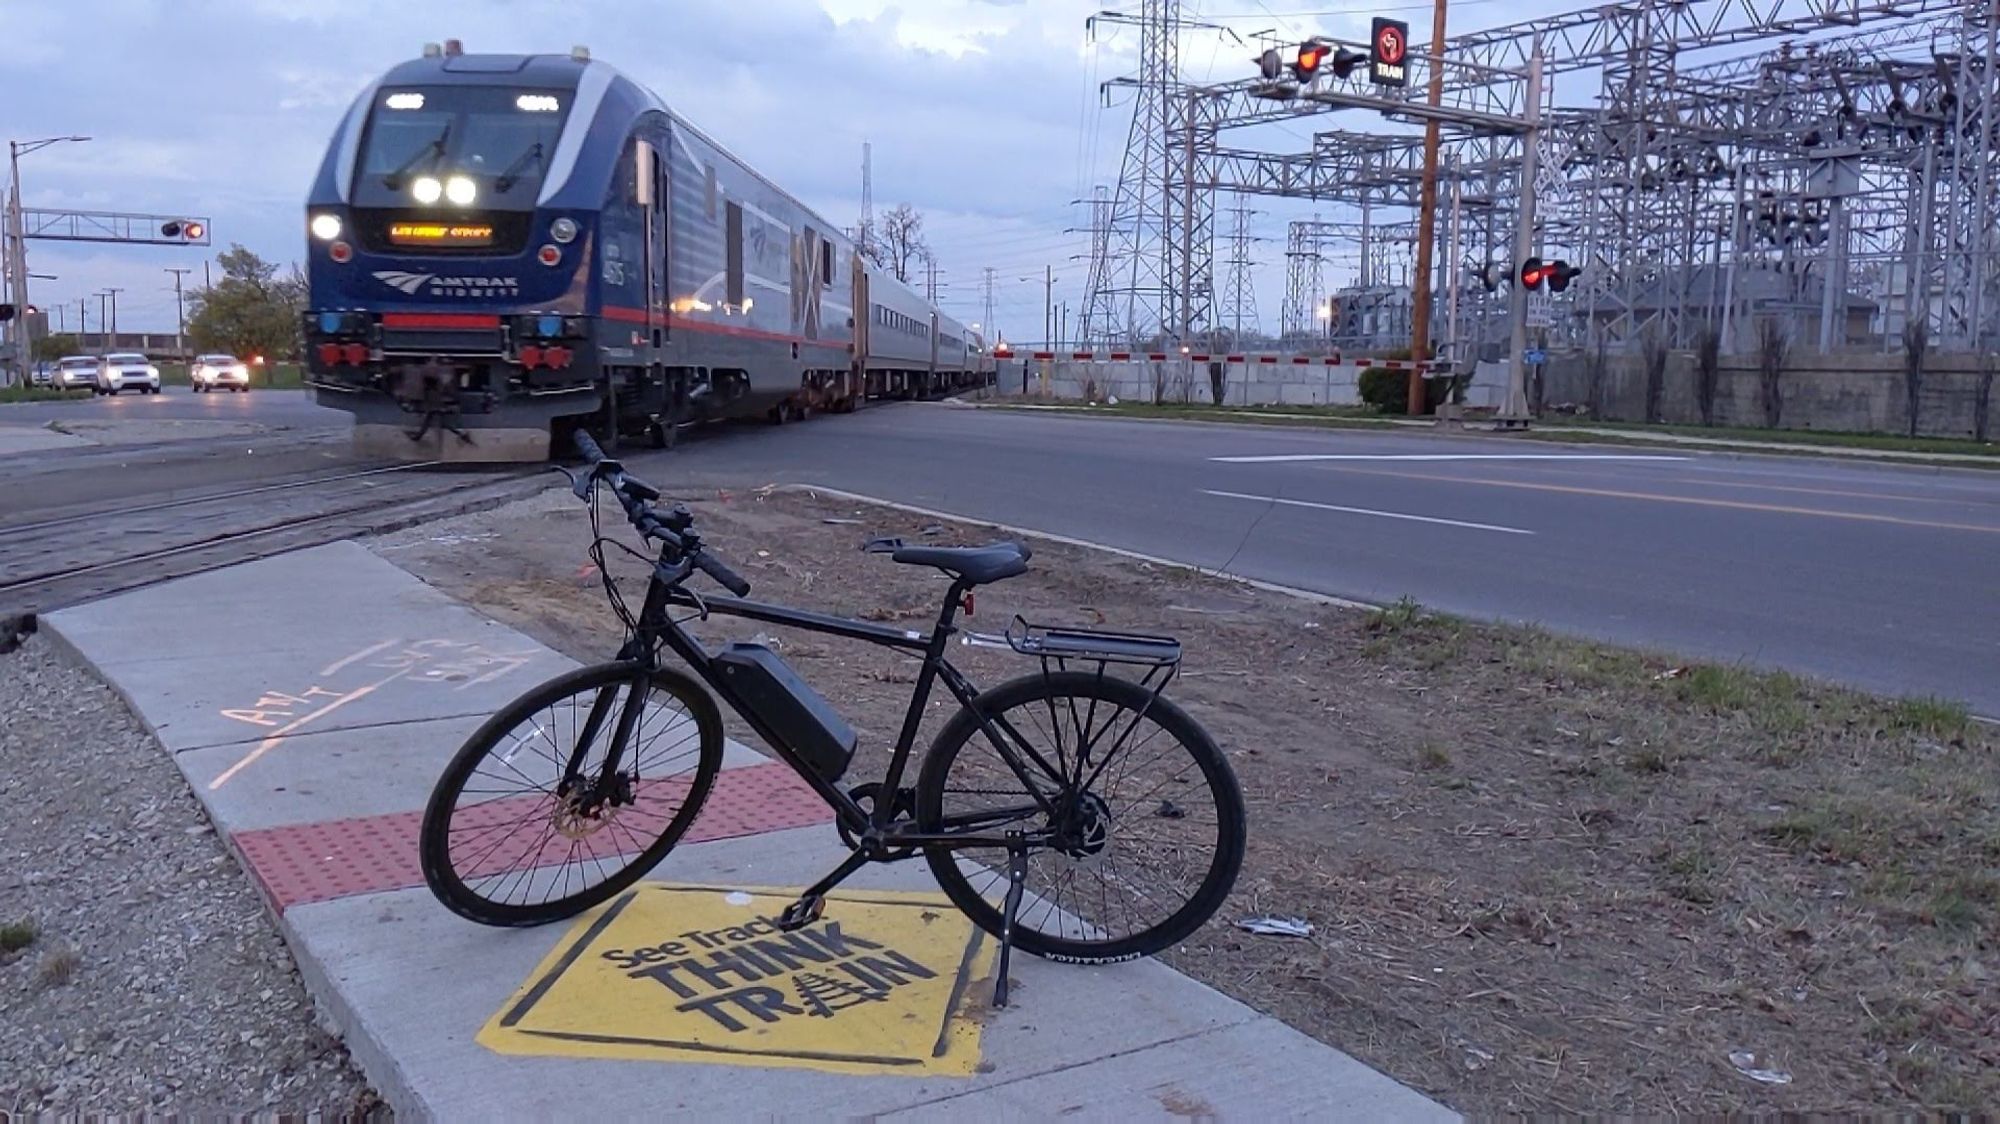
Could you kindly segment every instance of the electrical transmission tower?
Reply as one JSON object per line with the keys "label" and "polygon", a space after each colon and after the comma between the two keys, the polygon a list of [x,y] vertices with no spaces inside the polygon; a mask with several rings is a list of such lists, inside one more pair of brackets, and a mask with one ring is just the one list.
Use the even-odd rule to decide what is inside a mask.
{"label": "electrical transmission tower", "polygon": [[989,266],[984,269],[983,287],[984,291],[984,316],[981,327],[989,339],[1000,341],[1000,335],[993,321],[994,289],[996,269]]}
{"label": "electrical transmission tower", "polygon": [[1205,179],[1193,165],[1196,146],[1187,142],[1193,124],[1179,78],[1179,38],[1184,29],[1199,28],[1235,35],[1220,25],[1192,22],[1183,17],[1181,0],[1142,0],[1139,14],[1102,11],[1085,22],[1092,35],[1098,22],[1139,26],[1141,34],[1139,75],[1107,81],[1103,87],[1130,86],[1136,93],[1119,180],[1102,224],[1108,242],[1103,255],[1094,255],[1080,322],[1080,343],[1123,343],[1134,346],[1152,335],[1182,340],[1208,324],[1212,291],[1211,275],[1212,189],[1194,186]]}
{"label": "electrical transmission tower", "polygon": [[1260,240],[1249,235],[1248,223],[1250,216],[1257,213],[1246,205],[1239,194],[1237,204],[1227,210],[1234,220],[1229,245],[1229,255],[1224,262],[1229,268],[1228,280],[1218,322],[1229,326],[1234,346],[1241,346],[1246,320],[1254,333],[1258,328],[1258,318],[1251,272],[1250,245]]}
{"label": "electrical transmission tower", "polygon": [[874,232],[872,206],[872,145],[865,140],[862,147],[862,189],[859,221],[853,233],[856,250],[865,258],[873,260]]}

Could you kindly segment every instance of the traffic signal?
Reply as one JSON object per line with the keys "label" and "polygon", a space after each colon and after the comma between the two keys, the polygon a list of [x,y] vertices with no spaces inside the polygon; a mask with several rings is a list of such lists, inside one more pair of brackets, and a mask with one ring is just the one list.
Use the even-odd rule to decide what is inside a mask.
{"label": "traffic signal", "polygon": [[1522,263],[1518,276],[1523,289],[1530,292],[1540,290],[1543,284],[1550,277],[1550,268],[1539,257],[1530,257]]}
{"label": "traffic signal", "polygon": [[1367,54],[1342,48],[1334,52],[1332,70],[1336,77],[1342,79],[1348,78],[1357,66],[1369,59]]}
{"label": "traffic signal", "polygon": [[188,241],[199,241],[205,233],[205,226],[199,220],[187,219],[185,220],[170,220],[161,226],[161,236],[168,238],[182,238]]}
{"label": "traffic signal", "polygon": [[1563,260],[1557,259],[1547,266],[1546,276],[1550,291],[1559,293],[1566,291],[1572,280],[1582,272],[1580,267],[1573,266]]}
{"label": "traffic signal", "polygon": [[1296,59],[1291,65],[1291,70],[1295,79],[1302,84],[1309,83],[1316,77],[1319,68],[1329,53],[1327,47],[1319,43],[1308,42],[1300,44]]}
{"label": "traffic signal", "polygon": [[10,303],[0,303],[0,322],[10,321],[14,318],[16,310],[14,305]]}

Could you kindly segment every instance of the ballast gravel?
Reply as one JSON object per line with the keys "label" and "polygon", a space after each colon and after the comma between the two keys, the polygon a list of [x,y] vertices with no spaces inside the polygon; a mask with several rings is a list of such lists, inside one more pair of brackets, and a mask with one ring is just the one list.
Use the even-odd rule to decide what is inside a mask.
{"label": "ballast gravel", "polygon": [[34,635],[0,659],[0,1119],[10,1114],[316,1114],[325,1118],[388,1117],[340,1042],[319,1027],[294,963],[249,878],[216,834],[175,764],[113,692],[44,636]]}

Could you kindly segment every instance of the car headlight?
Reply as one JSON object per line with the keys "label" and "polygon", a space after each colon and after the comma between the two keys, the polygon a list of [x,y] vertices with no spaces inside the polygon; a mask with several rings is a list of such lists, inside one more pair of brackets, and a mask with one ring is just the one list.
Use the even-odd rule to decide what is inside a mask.
{"label": "car headlight", "polygon": [[159,372],[156,366],[149,365],[147,368],[147,375],[151,378],[159,378]]}

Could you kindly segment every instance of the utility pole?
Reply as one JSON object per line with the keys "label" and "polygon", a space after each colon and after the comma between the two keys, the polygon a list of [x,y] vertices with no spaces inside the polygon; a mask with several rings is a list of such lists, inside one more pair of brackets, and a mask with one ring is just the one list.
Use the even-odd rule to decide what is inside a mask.
{"label": "utility pole", "polygon": [[125,290],[119,287],[108,287],[106,291],[110,296],[110,309],[109,330],[111,337],[110,348],[116,348],[117,323],[116,316],[116,295]]}
{"label": "utility pole", "polygon": [[88,350],[87,311],[87,297],[78,297],[79,311],[79,350]]}
{"label": "utility pole", "polygon": [[1052,294],[1053,277],[1052,272],[1052,265],[1045,265],[1045,319],[1044,336],[1045,346],[1053,348],[1054,344],[1054,328]]}
{"label": "utility pole", "polygon": [[[1543,57],[1538,45],[1528,61],[1525,106],[1525,130],[1522,135],[1522,158],[1520,176],[1520,199],[1513,268],[1526,261],[1533,251],[1535,212],[1533,191],[1537,172]],[[1526,348],[1526,310],[1528,294],[1517,273],[1511,286],[1509,380],[1503,405],[1496,419],[1499,429],[1526,428],[1529,420],[1524,355]]]}
{"label": "utility pole", "polygon": [[185,320],[182,285],[182,275],[192,272],[191,268],[179,267],[169,267],[164,270],[174,275],[174,290],[176,297],[177,313],[176,351],[184,363],[187,359],[185,336]]}
{"label": "utility pole", "polygon": [[984,317],[982,321],[997,343],[1002,338],[993,319],[995,268],[990,266],[984,268]]}
{"label": "utility pole", "polygon": [[[1412,360],[1419,362],[1429,357],[1428,348],[1432,277],[1432,254],[1437,196],[1437,166],[1439,143],[1439,120],[1434,116],[1425,123],[1424,168],[1421,182],[1419,210],[1419,231],[1414,278],[1410,352]],[[1447,0],[1434,0],[1433,32],[1430,44],[1430,76],[1428,103],[1433,108],[1441,106],[1443,81],[1442,64],[1445,46]],[[1413,417],[1422,415],[1425,402],[1422,368],[1412,365],[1408,381],[1407,413]]]}
{"label": "utility pole", "polygon": [[115,345],[108,334],[108,327],[111,322],[107,310],[108,291],[100,291],[95,294],[98,298],[100,303],[100,351],[109,351],[113,349]]}

